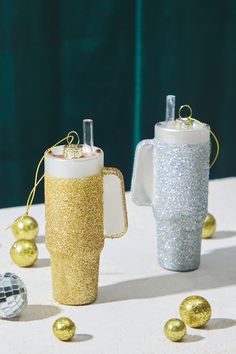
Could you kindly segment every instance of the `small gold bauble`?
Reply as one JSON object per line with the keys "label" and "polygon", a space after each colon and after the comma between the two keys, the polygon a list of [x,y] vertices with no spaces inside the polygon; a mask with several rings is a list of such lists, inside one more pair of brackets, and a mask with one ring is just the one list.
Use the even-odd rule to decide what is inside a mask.
{"label": "small gold bauble", "polygon": [[207,300],[204,298],[200,296],[190,296],[186,298],[185,298],[183,302],[181,303],[179,311],[180,311],[180,315],[181,319],[185,322],[185,324],[191,327],[199,327],[203,326],[207,324],[211,317],[211,307]]}
{"label": "small gold bauble", "polygon": [[204,221],[202,229],[202,238],[204,239],[211,238],[214,234],[216,230],[216,220],[212,214],[208,213]]}
{"label": "small gold bauble", "polygon": [[63,156],[68,159],[75,159],[80,158],[83,154],[83,150],[81,145],[77,146],[79,145],[73,144],[69,144],[71,145],[65,145],[64,147]]}
{"label": "small gold bauble", "polygon": [[74,334],[75,336],[76,327],[73,321],[66,317],[61,317],[56,320],[53,325],[53,332],[55,336],[59,339],[63,341],[68,341],[73,338]]}
{"label": "small gold bauble", "polygon": [[14,262],[18,265],[22,267],[27,267],[31,266],[36,262],[38,255],[38,249],[34,241],[28,240],[23,240],[23,239],[15,242],[12,246],[10,252],[11,257]]}
{"label": "small gold bauble", "polygon": [[11,227],[14,235],[18,240],[22,239],[29,240],[35,240],[38,234],[38,224],[36,220],[32,217],[28,215],[23,215],[25,216],[20,217],[15,221]]}
{"label": "small gold bauble", "polygon": [[174,318],[167,321],[164,327],[164,333],[166,337],[170,340],[174,342],[182,340],[186,333],[186,328],[185,324],[182,320]]}

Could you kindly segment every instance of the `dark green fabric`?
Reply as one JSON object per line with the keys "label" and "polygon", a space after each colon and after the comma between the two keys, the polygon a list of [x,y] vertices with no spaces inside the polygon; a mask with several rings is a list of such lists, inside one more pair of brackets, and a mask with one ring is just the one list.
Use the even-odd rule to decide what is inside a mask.
{"label": "dark green fabric", "polygon": [[[35,168],[44,150],[66,134],[70,130],[78,130],[81,134],[83,117],[94,118],[95,143],[104,149],[106,165],[119,167],[125,175],[127,190],[130,185],[134,147],[140,139],[153,137],[154,124],[164,118],[166,94],[177,95],[177,104],[190,103],[195,117],[209,123],[221,141],[221,152],[219,160],[211,172],[211,178],[236,175],[236,166],[234,162],[236,121],[234,117],[234,98],[236,90],[235,60],[236,56],[236,1],[199,0],[195,1],[121,0],[33,0],[0,0],[0,123],[1,143],[0,166],[0,207],[24,204],[28,193],[32,187]],[[36,202],[44,200],[42,187],[36,195]]]}

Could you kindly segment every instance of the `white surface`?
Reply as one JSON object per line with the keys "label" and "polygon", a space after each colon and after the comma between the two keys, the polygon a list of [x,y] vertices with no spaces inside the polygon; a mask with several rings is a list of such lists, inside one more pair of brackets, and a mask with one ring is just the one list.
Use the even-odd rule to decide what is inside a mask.
{"label": "white surface", "polygon": [[[103,159],[104,161],[104,155],[102,149],[101,152],[95,156],[85,158],[75,159],[67,159],[63,158],[55,157],[49,153],[46,153],[45,158],[45,173],[52,177],[69,178],[82,178],[94,175],[99,174],[104,164]],[[54,154],[59,154],[59,155],[63,153],[64,145],[60,145],[55,147],[51,149]]]}
{"label": "white surface", "polygon": [[[101,258],[100,285],[98,300],[95,304],[81,307],[68,307],[57,304],[52,298],[50,279],[49,257],[44,242],[44,213],[42,205],[34,206],[30,212],[40,223],[40,235],[38,240],[39,252],[39,259],[35,268],[23,269],[13,264],[9,256],[9,249],[14,240],[10,232],[1,232],[0,263],[1,271],[11,271],[21,276],[27,285],[29,296],[29,305],[23,316],[16,321],[0,321],[0,352],[4,354],[32,354],[53,353],[108,354],[172,354],[176,353],[201,354],[236,354],[236,219],[235,215],[236,205],[236,179],[215,180],[210,183],[209,211],[213,213],[218,221],[217,232],[213,240],[203,240],[201,268],[199,270],[187,273],[175,273],[161,269],[156,262],[155,226],[151,208],[134,206],[128,194],[129,230],[127,236],[117,240],[107,240]],[[212,319],[206,329],[188,329],[188,335],[183,343],[172,343],[165,339],[162,329],[166,320],[178,316],[178,306],[185,297],[192,294],[198,294],[207,298],[212,305],[213,313]],[[61,342],[54,337],[51,330],[53,321],[60,316],[69,316],[77,324],[77,334],[74,341],[67,343]],[[23,213],[24,208],[11,208],[0,210],[0,227],[3,228]]]}

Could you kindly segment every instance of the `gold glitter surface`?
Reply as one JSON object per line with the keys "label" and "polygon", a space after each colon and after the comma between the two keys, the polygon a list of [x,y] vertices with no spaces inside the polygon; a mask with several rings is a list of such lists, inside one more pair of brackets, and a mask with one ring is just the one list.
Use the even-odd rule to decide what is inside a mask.
{"label": "gold glitter surface", "polygon": [[46,222],[46,244],[51,256],[53,295],[56,301],[63,304],[74,305],[81,305],[90,303],[96,300],[98,284],[99,258],[104,244],[103,225],[103,174],[79,179],[68,179],[45,176],[45,200]]}
{"label": "gold glitter surface", "polygon": [[185,298],[181,304],[179,309],[181,318],[184,322],[187,325],[194,328],[195,327],[200,327],[206,325],[209,320],[210,320],[211,316],[211,307],[207,300],[204,298],[200,296],[190,296],[186,298]]}
{"label": "gold glitter surface", "polygon": [[13,244],[10,250],[10,255],[15,264],[16,264],[21,267],[29,267],[33,265],[37,261],[38,255],[38,250],[37,246],[33,240],[20,239]]}
{"label": "gold glitter surface", "polygon": [[34,240],[37,238],[38,232],[38,224],[36,220],[32,217],[28,215],[23,215],[25,216],[20,217],[12,224],[11,228],[14,235],[18,240],[24,239],[27,240]]}
{"label": "gold glitter surface", "polygon": [[214,234],[216,230],[216,220],[212,214],[208,213],[204,221],[202,228],[202,238],[204,239],[211,238]]}
{"label": "gold glitter surface", "polygon": [[186,333],[186,328],[185,324],[182,320],[174,318],[167,321],[164,327],[164,333],[166,337],[170,340],[174,342],[182,340]]}
{"label": "gold glitter surface", "polygon": [[76,327],[73,321],[67,317],[60,317],[54,322],[53,327],[53,332],[55,336],[59,339],[63,341],[68,341],[72,339],[75,334],[76,328]]}

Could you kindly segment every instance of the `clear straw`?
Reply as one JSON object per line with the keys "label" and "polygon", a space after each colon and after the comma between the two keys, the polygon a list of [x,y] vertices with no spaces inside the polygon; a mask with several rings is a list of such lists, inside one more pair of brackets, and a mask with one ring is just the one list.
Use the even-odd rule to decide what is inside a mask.
{"label": "clear straw", "polygon": [[90,155],[94,154],[93,153],[94,144],[93,139],[93,120],[91,119],[84,119],[83,122],[83,136],[84,150],[85,154]]}
{"label": "clear straw", "polygon": [[169,95],[167,96],[166,97],[166,121],[173,121],[175,118],[175,96],[173,95]]}

